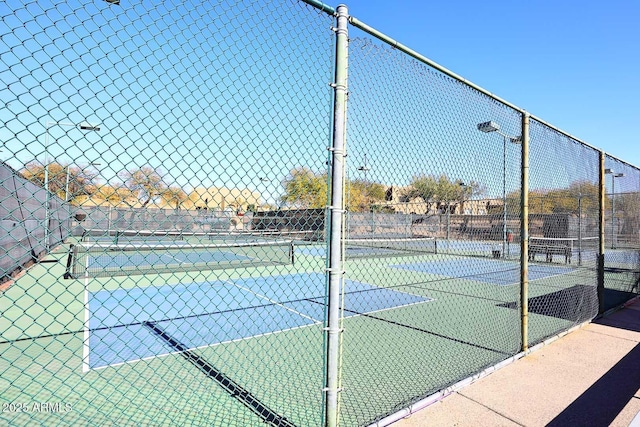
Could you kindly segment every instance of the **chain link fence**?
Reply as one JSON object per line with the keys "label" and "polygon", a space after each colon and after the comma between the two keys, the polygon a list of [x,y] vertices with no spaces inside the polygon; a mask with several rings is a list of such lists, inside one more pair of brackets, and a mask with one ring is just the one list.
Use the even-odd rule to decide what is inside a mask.
{"label": "chain link fence", "polygon": [[[536,120],[531,121],[529,224],[529,259],[531,263],[529,294],[529,329],[530,343],[534,344],[571,327],[593,318],[598,314],[597,282],[599,230],[598,226],[599,210],[599,152],[565,135]],[[547,270],[545,278],[537,278],[533,269],[542,265],[543,261]]]}
{"label": "chain link fence", "polygon": [[[332,17],[300,2],[182,1],[156,2],[87,0],[3,2],[0,6],[1,141],[3,166],[16,172],[0,182],[2,202],[3,284],[0,325],[1,421],[2,425],[257,425],[322,425],[323,352],[324,242],[253,224],[256,216],[285,209],[327,206],[326,192],[316,200],[303,200],[301,192],[282,198],[287,186],[295,186],[297,173],[327,177],[327,147],[331,145],[331,112],[334,35]],[[39,262],[28,266],[18,249],[29,249],[28,239]],[[44,234],[49,234],[49,251],[43,251]],[[279,224],[294,222],[285,214]],[[57,215],[61,206],[70,214]],[[9,266],[21,266],[17,275]],[[24,223],[25,232],[13,231]]]}
{"label": "chain link fence", "polygon": [[[517,353],[520,346],[518,305],[519,249],[514,236],[520,229],[520,206],[505,202],[520,186],[520,151],[497,134],[479,132],[478,124],[491,120],[501,124],[503,131],[519,136],[520,114],[388,46],[352,32],[350,44],[349,155],[349,176],[361,175],[366,184],[390,186],[391,190],[381,207],[405,213],[395,222],[386,214],[350,213],[350,220],[359,215],[362,233],[348,235],[346,244],[345,320],[343,416],[360,425],[371,423],[451,384]],[[363,313],[358,308],[377,295],[399,306],[392,310],[381,309]],[[369,239],[381,239],[388,253],[366,246]],[[388,235],[384,230],[405,229],[406,234]],[[374,290],[361,291],[363,284],[375,284]],[[372,225],[367,228],[368,215]]]}
{"label": "chain link fence", "polygon": [[386,425],[403,410],[542,341],[638,296],[640,261],[640,170],[585,144],[472,85],[376,33],[355,18],[316,1],[166,1],[159,4],[125,0],[25,1],[0,3],[1,153],[0,178],[0,308],[1,421],[8,425],[189,425],[243,426]]}
{"label": "chain link fence", "polygon": [[640,170],[610,156],[605,156],[604,184],[605,192],[604,217],[605,215],[604,242],[605,247],[603,272],[604,278],[604,291],[603,300],[604,310],[612,309],[622,304],[640,292],[638,288],[640,257]]}

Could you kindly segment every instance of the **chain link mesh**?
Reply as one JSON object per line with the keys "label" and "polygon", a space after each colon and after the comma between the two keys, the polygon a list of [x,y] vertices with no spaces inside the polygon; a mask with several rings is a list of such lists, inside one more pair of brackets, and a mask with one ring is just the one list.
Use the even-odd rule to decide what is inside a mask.
{"label": "chain link mesh", "polygon": [[[520,344],[518,307],[520,204],[514,197],[520,187],[520,114],[390,47],[352,34],[350,45],[350,78],[347,199],[349,225],[345,249],[346,266],[343,373],[345,388],[342,394],[342,416],[348,425],[371,423],[517,352]],[[502,134],[480,132],[477,125],[489,121],[499,124]],[[392,253],[354,246],[353,242],[369,239]],[[376,298],[393,302],[394,309],[369,308]]]}
{"label": "chain link mesh", "polygon": [[605,156],[605,213],[604,296],[604,309],[608,310],[618,306],[633,297],[639,295],[640,265],[640,172],[637,168],[609,156]]}
{"label": "chain link mesh", "polygon": [[[532,345],[571,327],[593,318],[598,312],[597,287],[597,274],[599,243],[599,152],[564,135],[535,120],[531,120],[530,129],[529,253],[530,266],[529,291],[529,337]],[[537,267],[549,270],[546,278],[537,279],[535,273]]]}
{"label": "chain link mesh", "polygon": [[2,257],[0,344],[2,424],[11,425],[318,425],[322,423],[324,254],[324,215],[296,215],[290,208],[325,207],[327,197],[305,200],[301,191],[284,194],[298,176],[327,177],[326,148],[330,144],[333,58],[332,18],[300,2],[206,1],[24,1],[0,4],[1,141]]}
{"label": "chain link mesh", "polygon": [[605,215],[604,309],[615,307],[637,295],[640,266],[640,169],[606,156],[605,205],[599,206],[600,153],[534,119],[530,119],[529,260],[520,258],[521,205],[522,113],[363,33],[350,27],[348,127],[344,181],[344,227],[340,241],[330,241],[331,138],[335,34],[325,5],[287,0],[281,2],[172,0],[157,4],[124,0],[28,1],[0,3],[1,155],[0,172],[0,353],[2,422],[8,425],[125,425],[308,426],[324,424],[327,377],[328,247],[341,244],[345,271],[340,302],[340,425],[368,425],[521,351],[520,271],[528,262],[528,344],[535,344],[598,314],[599,213]]}

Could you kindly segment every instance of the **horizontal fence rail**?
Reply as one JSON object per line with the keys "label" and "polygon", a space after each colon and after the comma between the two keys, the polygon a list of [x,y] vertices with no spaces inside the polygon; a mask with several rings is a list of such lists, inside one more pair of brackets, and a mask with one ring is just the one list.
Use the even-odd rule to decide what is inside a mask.
{"label": "horizontal fence rail", "polygon": [[0,423],[19,426],[44,425],[344,426],[385,425],[460,384],[637,297],[640,274],[640,170],[535,117],[351,16],[346,6],[333,7],[316,0],[252,1],[248,0],[137,2],[127,0],[21,1],[0,4],[1,141],[0,164],[0,358],[2,382]]}

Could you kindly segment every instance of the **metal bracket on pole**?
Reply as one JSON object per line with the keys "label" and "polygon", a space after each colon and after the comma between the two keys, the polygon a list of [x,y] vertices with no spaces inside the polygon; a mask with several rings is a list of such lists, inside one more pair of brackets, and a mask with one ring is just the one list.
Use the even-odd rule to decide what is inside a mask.
{"label": "metal bracket on pole", "polygon": [[[347,157],[346,151],[342,149],[338,149],[333,147],[327,147],[327,151],[333,152],[335,154],[340,155],[343,157]],[[337,90],[337,87],[336,88]]]}

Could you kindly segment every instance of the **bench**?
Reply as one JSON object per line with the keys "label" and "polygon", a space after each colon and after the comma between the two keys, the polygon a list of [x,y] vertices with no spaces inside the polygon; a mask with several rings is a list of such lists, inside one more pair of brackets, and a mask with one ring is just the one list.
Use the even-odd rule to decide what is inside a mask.
{"label": "bench", "polygon": [[553,255],[563,255],[565,258],[565,263],[571,263],[572,251],[571,245],[560,244],[556,242],[551,242],[547,243],[543,242],[538,242],[529,244],[528,261],[535,261],[535,254],[542,254],[546,255],[546,262],[553,262]]}

